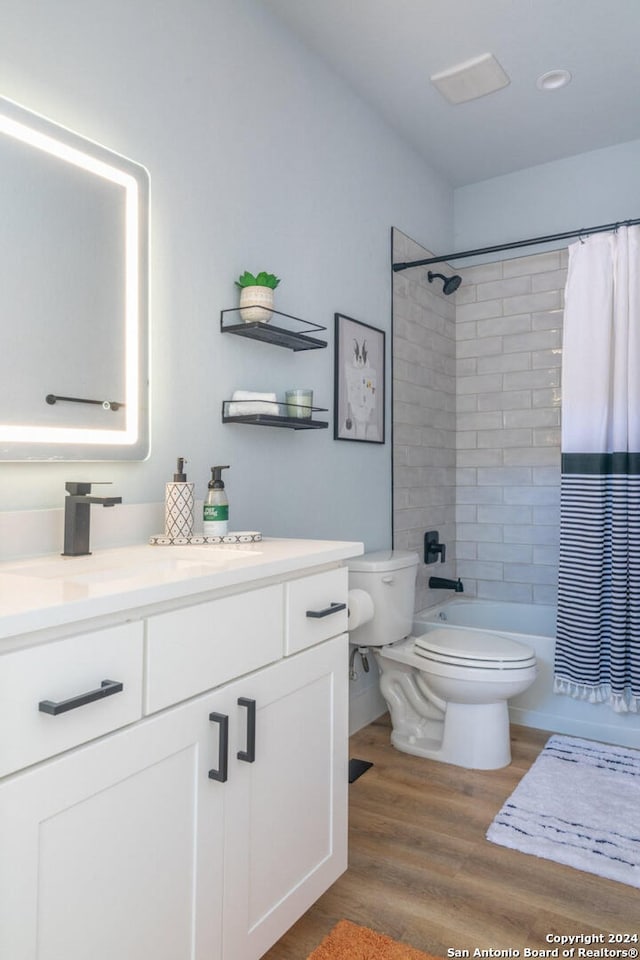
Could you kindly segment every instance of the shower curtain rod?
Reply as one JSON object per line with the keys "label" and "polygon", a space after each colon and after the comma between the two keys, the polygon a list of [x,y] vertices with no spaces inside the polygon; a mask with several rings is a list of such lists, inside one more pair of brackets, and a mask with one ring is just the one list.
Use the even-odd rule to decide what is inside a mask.
{"label": "shower curtain rod", "polygon": [[408,268],[435,264],[458,259],[536,245],[566,239],[583,237],[595,233],[610,231],[614,230],[621,226],[640,225],[640,219],[631,219],[608,224],[545,236],[455,253],[415,261],[395,263],[392,266],[393,271],[397,272]]}

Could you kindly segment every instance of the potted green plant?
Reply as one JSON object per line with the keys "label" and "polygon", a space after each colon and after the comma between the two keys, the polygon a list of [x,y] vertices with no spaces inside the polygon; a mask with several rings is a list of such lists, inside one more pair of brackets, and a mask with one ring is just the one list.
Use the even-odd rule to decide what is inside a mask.
{"label": "potted green plant", "polygon": [[248,322],[258,321],[263,322],[269,322],[272,314],[273,304],[273,292],[280,282],[279,277],[261,270],[256,276],[246,270],[235,282],[240,289],[240,314],[243,321]]}

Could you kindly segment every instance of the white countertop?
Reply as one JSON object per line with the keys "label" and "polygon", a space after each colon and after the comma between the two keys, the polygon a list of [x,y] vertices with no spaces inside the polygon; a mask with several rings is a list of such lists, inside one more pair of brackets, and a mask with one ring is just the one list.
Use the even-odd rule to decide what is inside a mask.
{"label": "white countertop", "polygon": [[298,572],[314,567],[337,562],[363,554],[363,543],[342,541],[266,539],[257,543],[239,544],[176,546],[143,545],[96,551],[87,557],[66,557],[54,555],[0,564],[0,640],[24,634],[216,590]]}

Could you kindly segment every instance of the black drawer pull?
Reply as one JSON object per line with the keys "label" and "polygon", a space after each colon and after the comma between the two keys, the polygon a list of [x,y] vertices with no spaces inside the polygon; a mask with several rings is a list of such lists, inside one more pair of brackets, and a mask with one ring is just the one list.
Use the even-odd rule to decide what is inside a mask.
{"label": "black drawer pull", "polygon": [[256,708],[256,700],[240,697],[237,701],[238,705],[247,708],[247,727],[246,750],[241,750],[237,752],[237,759],[243,761],[251,763],[255,762]]}
{"label": "black drawer pull", "polygon": [[123,683],[109,680],[103,680],[100,687],[94,690],[71,698],[63,701],[56,702],[49,700],[40,701],[38,705],[39,711],[55,716],[80,707],[95,701],[106,698],[123,690]]}
{"label": "black drawer pull", "polygon": [[209,714],[209,721],[219,723],[218,754],[218,769],[211,769],[208,773],[209,778],[221,782],[227,782],[228,752],[228,716],[213,712]]}
{"label": "black drawer pull", "polygon": [[335,602],[330,604],[330,606],[322,610],[315,611],[311,610],[306,610],[306,617],[309,618],[320,619],[346,609],[346,603],[339,603]]}

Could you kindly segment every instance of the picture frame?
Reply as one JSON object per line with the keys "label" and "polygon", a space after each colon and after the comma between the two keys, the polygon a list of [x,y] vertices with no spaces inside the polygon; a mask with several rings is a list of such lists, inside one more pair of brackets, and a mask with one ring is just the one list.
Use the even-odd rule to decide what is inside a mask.
{"label": "picture frame", "polygon": [[335,313],[334,360],[334,439],[383,444],[385,440],[385,331],[339,313]]}

